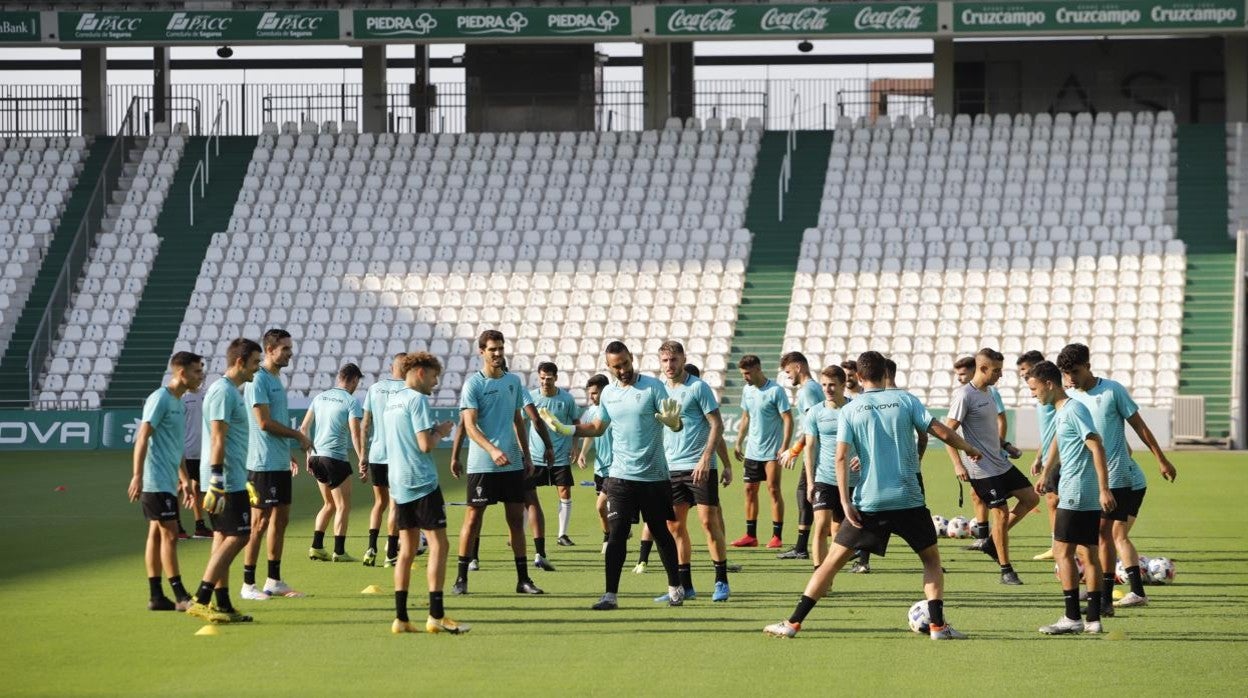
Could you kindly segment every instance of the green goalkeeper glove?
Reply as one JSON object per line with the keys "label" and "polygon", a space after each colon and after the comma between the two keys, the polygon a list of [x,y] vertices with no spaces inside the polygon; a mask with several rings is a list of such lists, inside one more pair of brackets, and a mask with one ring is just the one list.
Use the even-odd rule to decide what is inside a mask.
{"label": "green goalkeeper glove", "polygon": [[680,431],[683,426],[680,414],[680,409],[678,401],[674,399],[669,398],[660,401],[660,411],[655,414],[655,418],[671,430],[674,431]]}
{"label": "green goalkeeper glove", "polygon": [[573,426],[566,425],[561,422],[546,408],[542,408],[537,412],[541,418],[552,431],[562,436],[572,436],[575,430]]}

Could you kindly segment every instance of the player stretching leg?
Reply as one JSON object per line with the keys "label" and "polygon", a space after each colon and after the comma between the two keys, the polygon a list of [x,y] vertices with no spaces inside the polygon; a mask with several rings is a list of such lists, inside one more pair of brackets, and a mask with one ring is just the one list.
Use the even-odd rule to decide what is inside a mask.
{"label": "player stretching leg", "polygon": [[886,389],[885,359],[879,352],[869,351],[857,357],[858,376],[865,391],[842,409],[837,436],[836,470],[838,482],[849,482],[851,446],[860,458],[860,484],[850,496],[848,488],[839,491],[847,525],[841,525],[828,555],[813,574],[791,617],[763,629],[769,635],[792,638],[798,633],[806,617],[830,587],[836,575],[858,547],[884,556],[892,533],[901,536],[918,555],[924,566],[924,588],[930,620],[930,637],[934,640],[962,639],[966,637],[946,622],[943,610],[943,574],[936,536],[919,478],[920,462],[912,432],[918,428],[974,457],[981,455],[975,448],[931,416],[919,400],[905,391]]}
{"label": "player stretching leg", "polygon": [[216,623],[247,622],[252,620],[251,616],[238,613],[233,607],[228,590],[229,567],[250,537],[251,517],[246,468],[249,442],[247,408],[240,392],[242,386],[252,380],[260,368],[262,350],[259,344],[244,338],[231,341],[226,354],[227,368],[224,376],[208,388],[203,400],[201,475],[203,509],[210,515],[214,536],[212,548],[202,581],[196,593],[195,601],[187,611],[188,615]]}
{"label": "player stretching leg", "polygon": [[[299,430],[312,440],[317,455],[307,454],[306,469],[317,481],[323,504],[315,519],[312,545],[308,556],[314,560],[341,562],[356,562],[355,558],[346,553],[345,546],[351,502],[351,468],[348,458],[348,447],[355,451],[360,462],[366,461],[360,430],[363,409],[353,395],[362,377],[359,367],[350,362],[341,368],[337,375],[337,386],[316,396],[312,401]],[[332,556],[324,550],[324,537],[330,516],[334,517],[334,550]]]}
{"label": "player stretching leg", "polygon": [[[1062,349],[1056,362],[1065,382],[1074,388],[1068,395],[1086,406],[1092,415],[1094,424],[1104,443],[1109,473],[1110,486],[1116,505],[1113,510],[1102,514],[1099,555],[1103,573],[1102,609],[1147,605],[1148,600],[1143,586],[1137,551],[1129,535],[1138,515],[1146,492],[1147,482],[1141,469],[1131,456],[1125,434],[1125,425],[1129,424],[1158,461],[1162,478],[1173,482],[1177,474],[1175,467],[1168,460],[1126,389],[1116,381],[1098,378],[1091,372],[1088,347],[1081,344],[1071,344]],[[1131,591],[1111,606],[1114,581],[1115,555],[1124,561]]]}
{"label": "player stretching leg", "polygon": [[[149,523],[145,549],[145,560],[150,590],[149,611],[186,611],[193,602],[182,583],[177,555],[178,527],[178,500],[183,499],[189,505],[197,499],[191,481],[185,476],[183,453],[185,446],[185,407],[181,399],[186,392],[197,390],[204,380],[203,358],[190,352],[178,352],[170,359],[171,381],[152,393],[145,402],[133,452],[133,476],[128,488],[130,502],[141,501],[144,514]],[[167,574],[176,602],[163,596],[161,573]]]}
{"label": "player stretching leg", "polygon": [[[999,562],[1001,584],[1016,585],[1022,584],[1010,561],[1008,531],[1034,509],[1038,502],[1038,496],[1025,475],[1007,461],[997,426],[998,409],[989,389],[1000,379],[1004,357],[994,349],[984,348],[975,355],[975,373],[970,381],[955,391],[945,423],[951,431],[961,428],[964,438],[982,453],[982,459],[963,458],[957,449],[947,447],[958,480],[970,482],[981,503],[994,512],[991,535],[981,550]],[[1009,498],[1014,498],[1017,502],[1012,510],[1007,509]]]}
{"label": "player stretching leg", "polygon": [[408,617],[407,603],[412,564],[423,531],[428,541],[427,581],[429,596],[429,612],[425,625],[425,632],[459,634],[468,632],[470,627],[445,615],[443,594],[449,545],[446,533],[445,503],[439,484],[437,468],[430,455],[441,439],[451,433],[455,422],[435,423],[427,400],[439,379],[442,369],[439,359],[425,352],[412,352],[404,357],[405,389],[392,395],[385,409],[384,417],[391,481],[391,495],[395,503],[395,520],[400,532],[400,549],[394,573],[396,617],[391,626],[393,633],[418,632]]}
{"label": "player stretching leg", "polygon": [[793,429],[793,421],[790,404],[784,389],[764,375],[759,357],[746,354],[739,362],[738,366],[746,385],[743,389],[741,399],[742,413],[738,436],[734,450],[736,457],[744,461],[746,534],[731,544],[735,547],[756,547],[758,543],[757,535],[758,497],[759,483],[766,482],[771,501],[773,536],[766,547],[775,549],[782,546],[784,503],[781,488],[781,467],[777,460],[790,442]]}

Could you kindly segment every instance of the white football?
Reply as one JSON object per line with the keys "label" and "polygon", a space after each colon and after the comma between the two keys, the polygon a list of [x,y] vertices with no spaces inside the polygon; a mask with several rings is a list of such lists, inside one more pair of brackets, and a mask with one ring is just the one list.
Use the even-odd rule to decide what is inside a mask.
{"label": "white football", "polygon": [[[1121,585],[1129,583],[1126,567],[1120,558],[1115,567],[1115,583]],[[1138,562],[1141,572],[1142,579],[1145,583],[1149,583],[1149,576],[1148,572],[1150,559],[1141,555]]]}
{"label": "white football", "polygon": [[[1085,567],[1080,557],[1076,555],[1075,560],[1080,584],[1084,583],[1083,582]],[[1059,566],[1055,563],[1055,576],[1059,582],[1061,581],[1060,570]]]}
{"label": "white football", "polygon": [[911,630],[916,633],[925,634],[929,633],[931,620],[928,611],[928,602],[924,599],[913,604],[908,611],[908,623]]}
{"label": "white football", "polygon": [[937,537],[945,537],[947,534],[948,524],[948,520],[939,515],[933,515],[932,520]]}
{"label": "white football", "polygon": [[1150,582],[1154,584],[1168,584],[1174,581],[1176,572],[1175,565],[1169,558],[1163,557],[1159,557],[1149,560],[1147,568],[1142,567],[1142,572],[1146,569],[1145,578]]}
{"label": "white football", "polygon": [[948,521],[946,534],[949,538],[960,539],[970,538],[970,529],[968,520],[960,516],[956,516]]}

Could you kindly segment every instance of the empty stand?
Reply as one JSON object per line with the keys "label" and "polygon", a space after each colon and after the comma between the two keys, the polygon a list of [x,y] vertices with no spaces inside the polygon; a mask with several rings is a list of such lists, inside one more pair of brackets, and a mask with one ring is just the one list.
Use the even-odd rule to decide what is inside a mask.
{"label": "empty stand", "polygon": [[[1065,343],[1079,341],[1090,345],[1097,372],[1127,384],[1142,405],[1166,405],[1177,391],[1185,277],[1184,245],[1174,237],[1173,118],[1163,114],[1027,115],[907,121],[839,124],[829,161],[819,227],[806,230],[786,335],[785,348],[806,351],[818,365],[844,360],[869,348],[889,352],[901,367],[897,382],[941,406],[953,386],[952,361],[985,345],[998,348],[1011,361],[1024,350],[1039,349],[1052,358]],[[999,384],[1008,404],[1027,404],[1032,398],[1013,376]],[[825,338],[822,346],[810,346],[810,338]]]}

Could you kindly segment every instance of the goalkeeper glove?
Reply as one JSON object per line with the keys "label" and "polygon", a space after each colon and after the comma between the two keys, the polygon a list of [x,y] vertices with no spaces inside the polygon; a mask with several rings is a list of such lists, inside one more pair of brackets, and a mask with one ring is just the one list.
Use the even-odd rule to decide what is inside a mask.
{"label": "goalkeeper glove", "polygon": [[793,447],[789,449],[789,453],[791,457],[795,458],[799,456],[803,451],[805,447],[805,439],[803,438],[796,443]]}
{"label": "goalkeeper glove", "polygon": [[224,486],[223,468],[220,466],[213,466],[211,475],[208,484],[208,490],[203,499],[203,508],[211,514],[215,515],[219,515],[224,512],[226,501]]}
{"label": "goalkeeper glove", "polygon": [[655,414],[655,418],[673,431],[680,431],[683,425],[681,420],[679,403],[674,399],[669,398],[660,401],[660,411]]}
{"label": "goalkeeper glove", "polygon": [[260,503],[260,496],[253,483],[249,481],[246,484],[246,489],[248,496],[250,505],[253,507],[258,507]]}
{"label": "goalkeeper glove", "polygon": [[561,423],[546,407],[538,410],[539,415],[549,428],[561,436],[572,436],[575,430],[574,427]]}

